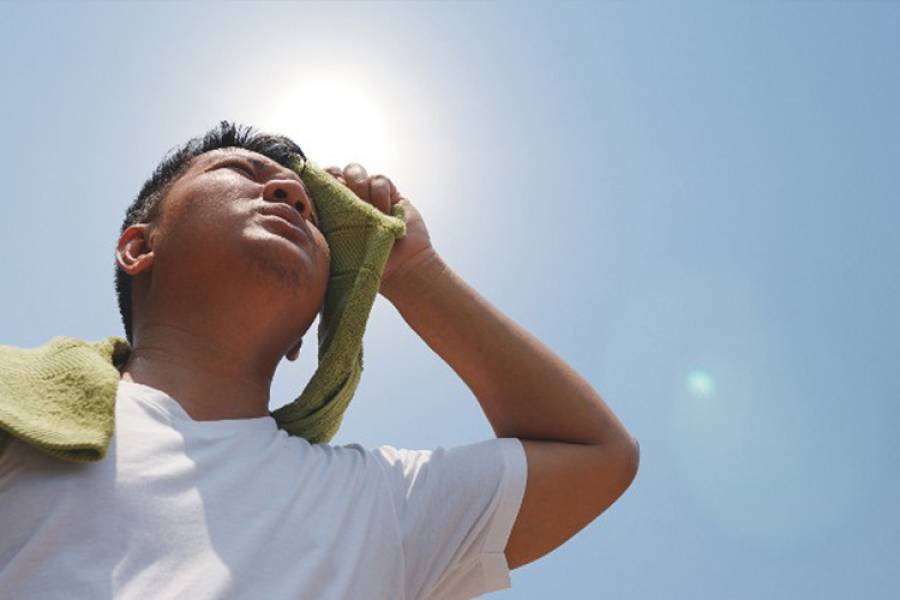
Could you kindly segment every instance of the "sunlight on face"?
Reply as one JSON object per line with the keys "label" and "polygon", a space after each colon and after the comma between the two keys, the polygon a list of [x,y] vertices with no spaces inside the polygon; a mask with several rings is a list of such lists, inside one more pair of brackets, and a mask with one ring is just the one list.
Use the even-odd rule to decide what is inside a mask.
{"label": "sunlight on face", "polygon": [[[216,95],[211,104],[203,108],[204,114],[221,114],[262,131],[284,135],[296,142],[310,160],[321,167],[336,166],[342,169],[354,161],[363,164],[369,176],[381,174],[390,178],[401,193],[421,211],[433,234],[439,236],[441,224],[460,218],[460,174],[466,159],[456,142],[456,134],[443,115],[446,99],[431,96],[427,82],[404,80],[402,74],[392,74],[388,81],[380,69],[362,64],[344,66],[327,61],[271,62],[262,67],[249,55],[244,61],[224,67],[210,87],[228,91]],[[480,222],[472,217],[477,202],[461,204],[467,208],[470,228]],[[277,48],[259,50],[265,56],[278,56]]]}

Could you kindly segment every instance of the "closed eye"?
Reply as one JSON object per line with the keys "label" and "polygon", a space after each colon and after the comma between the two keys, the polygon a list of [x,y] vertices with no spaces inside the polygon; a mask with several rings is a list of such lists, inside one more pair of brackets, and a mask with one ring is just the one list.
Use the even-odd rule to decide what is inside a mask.
{"label": "closed eye", "polygon": [[239,163],[229,163],[222,166],[230,167],[234,167],[241,171],[246,175],[248,175],[250,179],[255,179],[255,174],[245,166]]}
{"label": "closed eye", "polygon": [[[243,163],[230,162],[220,165],[223,167],[233,167],[242,172],[252,180],[256,181],[255,173],[246,167]],[[314,214],[311,214],[311,220],[316,228],[320,228],[318,220]],[[303,209],[302,202],[298,202],[293,206],[303,215]]]}

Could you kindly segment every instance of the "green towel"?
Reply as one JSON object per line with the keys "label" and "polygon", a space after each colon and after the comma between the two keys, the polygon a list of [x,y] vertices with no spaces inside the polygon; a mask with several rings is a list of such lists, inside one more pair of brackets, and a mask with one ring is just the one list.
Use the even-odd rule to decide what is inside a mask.
{"label": "green towel", "polygon": [[[383,270],[396,239],[406,235],[406,215],[401,205],[395,203],[390,216],[364,201],[313,162],[293,154],[291,167],[304,181],[317,208],[321,230],[329,246],[331,257],[330,274],[318,334],[318,367],[298,398],[271,413],[280,429],[314,443],[327,442],[335,435],[360,379],[363,366],[362,335],[380,285]],[[121,369],[132,351],[126,339],[114,335],[94,343],[67,336],[58,336],[36,349],[0,345],[0,453],[6,440],[2,430],[54,456],[74,462],[94,462],[103,458],[114,430],[115,400]]]}

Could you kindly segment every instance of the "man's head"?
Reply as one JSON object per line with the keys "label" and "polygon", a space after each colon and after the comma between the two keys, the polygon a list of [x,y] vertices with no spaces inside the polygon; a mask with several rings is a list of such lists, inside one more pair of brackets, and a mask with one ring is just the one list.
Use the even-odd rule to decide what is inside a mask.
{"label": "man's head", "polygon": [[169,152],[146,182],[125,215],[116,252],[115,281],[120,312],[128,341],[133,345],[147,325],[183,328],[200,332],[222,327],[224,322],[249,336],[277,333],[289,349],[298,342],[322,308],[329,274],[330,256],[328,245],[317,225],[317,212],[299,176],[287,165],[291,152],[306,158],[297,144],[283,136],[255,132],[250,128],[222,121],[219,126]]}

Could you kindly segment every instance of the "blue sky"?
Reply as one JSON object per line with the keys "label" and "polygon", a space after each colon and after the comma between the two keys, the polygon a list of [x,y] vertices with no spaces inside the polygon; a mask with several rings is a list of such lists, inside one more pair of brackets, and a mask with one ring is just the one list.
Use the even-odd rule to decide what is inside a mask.
{"label": "blue sky", "polygon": [[[641,444],[641,469],[633,485],[616,504],[554,553],[512,572],[512,588],[492,595],[511,598],[885,598],[900,593],[900,478],[896,476],[900,338],[896,229],[900,146],[900,3],[809,2],[629,3],[73,3],[0,3],[0,99],[6,142],[0,148],[4,193],[0,264],[0,344],[38,346],[59,334],[94,340],[123,334],[113,288],[113,253],[124,211],[166,151],[226,119],[289,135],[320,165],[359,163],[389,176],[419,209],[444,260],[489,301],[549,346],[590,382]],[[334,443],[430,448],[468,443],[494,436],[470,389],[411,331],[388,301],[376,300],[365,339],[366,371]],[[297,361],[280,365],[273,390],[273,410],[297,396],[315,369],[312,336]]]}

